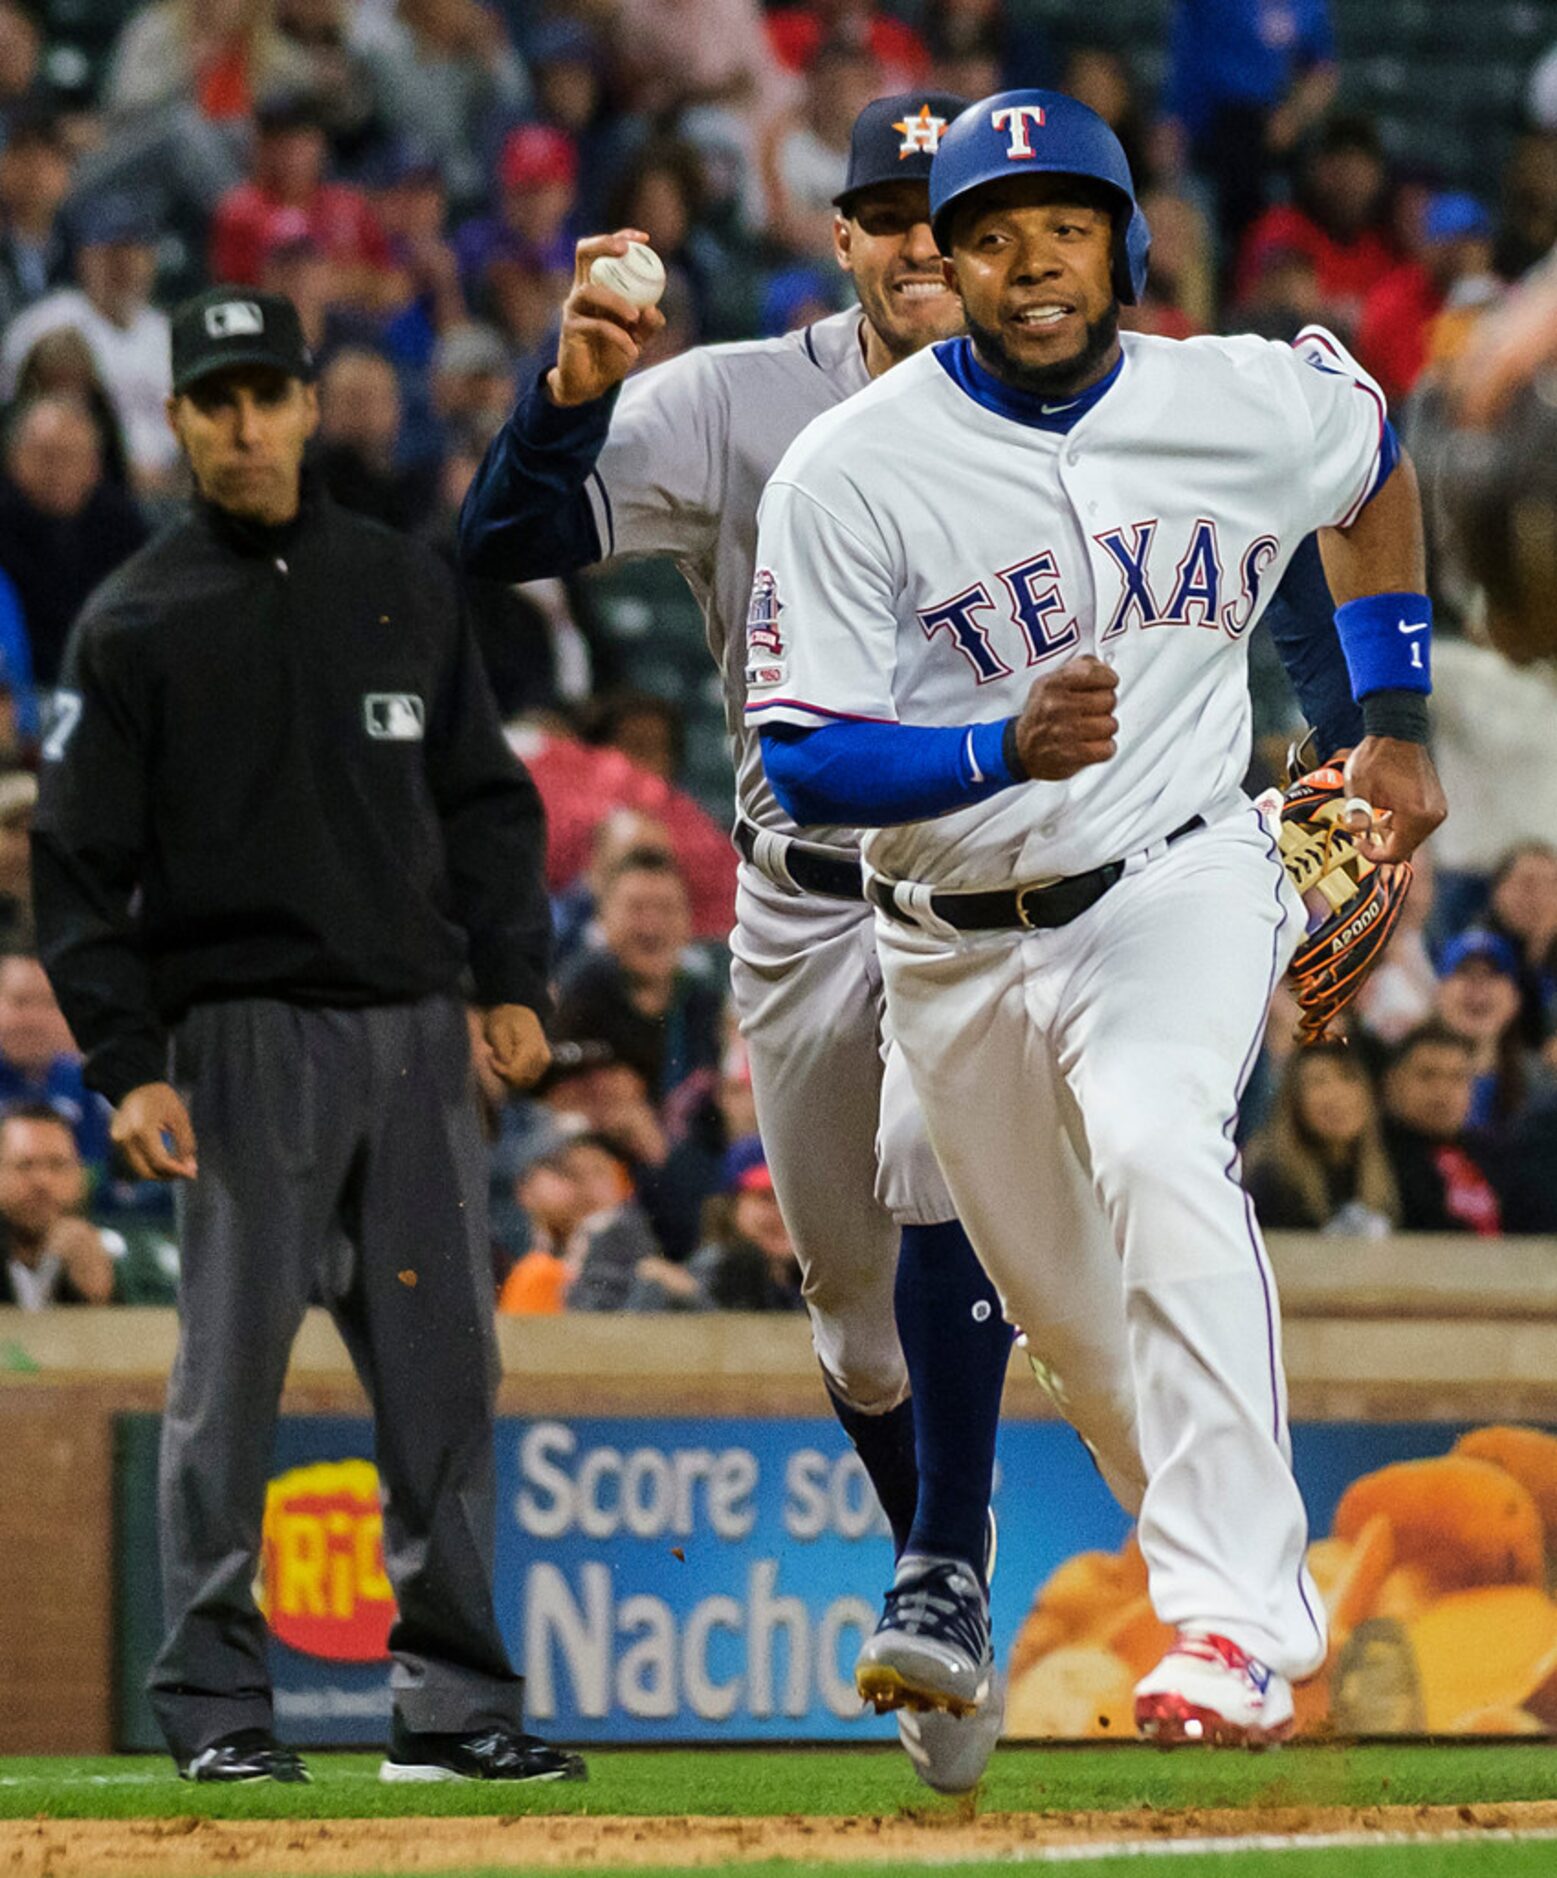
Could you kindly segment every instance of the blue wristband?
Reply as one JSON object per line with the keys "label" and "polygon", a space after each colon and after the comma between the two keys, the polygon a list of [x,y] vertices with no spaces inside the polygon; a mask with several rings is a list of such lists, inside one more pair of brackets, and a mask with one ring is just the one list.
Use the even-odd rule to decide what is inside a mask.
{"label": "blue wristband", "polygon": [[1014,747],[1014,718],[972,725],[965,751],[969,759],[970,781],[975,784],[990,782],[1009,784],[1022,779],[1019,770],[1009,759],[1009,753]]}
{"label": "blue wristband", "polygon": [[1432,605],[1426,595],[1412,592],[1391,592],[1365,596],[1342,605],[1335,614],[1335,624],[1348,668],[1354,699],[1360,702],[1375,692],[1394,690],[1430,694]]}

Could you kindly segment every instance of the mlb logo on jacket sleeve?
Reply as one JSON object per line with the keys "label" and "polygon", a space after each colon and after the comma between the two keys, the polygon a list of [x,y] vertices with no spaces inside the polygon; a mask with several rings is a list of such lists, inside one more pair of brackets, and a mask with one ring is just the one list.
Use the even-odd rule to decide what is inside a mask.
{"label": "mlb logo on jacket sleeve", "polygon": [[367,735],[374,740],[411,742],[423,740],[425,727],[425,707],[420,695],[406,693],[372,693],[364,696],[364,716]]}

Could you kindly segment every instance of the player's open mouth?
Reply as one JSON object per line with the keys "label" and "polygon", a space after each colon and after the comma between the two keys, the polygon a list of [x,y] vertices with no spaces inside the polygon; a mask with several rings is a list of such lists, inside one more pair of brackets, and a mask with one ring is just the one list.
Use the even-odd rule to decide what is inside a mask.
{"label": "player's open mouth", "polygon": [[927,299],[945,296],[949,291],[941,279],[915,278],[897,281],[890,290],[896,295],[911,299]]}

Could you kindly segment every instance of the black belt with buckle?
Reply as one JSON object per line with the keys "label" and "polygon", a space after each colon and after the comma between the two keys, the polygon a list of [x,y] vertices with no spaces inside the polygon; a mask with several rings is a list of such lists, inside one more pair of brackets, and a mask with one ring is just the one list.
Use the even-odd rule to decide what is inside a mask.
{"label": "black belt with buckle", "polygon": [[[866,896],[858,857],[830,853],[806,846],[790,838],[780,836],[785,843],[783,865],[794,885],[804,891],[832,898],[860,901]],[[745,820],[738,820],[735,829],[735,840],[738,850],[747,861],[756,865],[757,829]]]}
{"label": "black belt with buckle", "polygon": [[[934,894],[928,907],[936,918],[961,931],[996,929],[1052,929],[1066,926],[1097,903],[1122,876],[1126,863],[1119,860],[1083,873],[1044,884],[981,892]],[[891,883],[872,876],[866,886],[866,897],[891,917],[906,925],[921,923],[897,904]],[[1206,825],[1198,814],[1167,835],[1168,845]]]}

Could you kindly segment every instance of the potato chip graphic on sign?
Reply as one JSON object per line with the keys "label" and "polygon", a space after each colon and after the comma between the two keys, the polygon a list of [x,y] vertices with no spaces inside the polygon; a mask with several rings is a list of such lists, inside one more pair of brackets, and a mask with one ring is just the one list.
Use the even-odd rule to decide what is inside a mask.
{"label": "potato chip graphic on sign", "polygon": [[388,1660],[388,1634],[395,1615],[393,1591],[385,1573],[382,1550],[382,1516],[377,1471],[369,1461],[356,1459],[310,1464],[287,1472],[268,1483],[256,1597],[275,1637],[302,1654],[339,1662],[367,1663]]}

